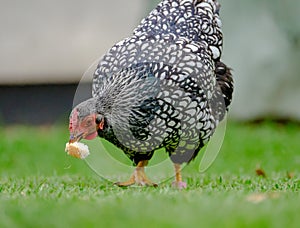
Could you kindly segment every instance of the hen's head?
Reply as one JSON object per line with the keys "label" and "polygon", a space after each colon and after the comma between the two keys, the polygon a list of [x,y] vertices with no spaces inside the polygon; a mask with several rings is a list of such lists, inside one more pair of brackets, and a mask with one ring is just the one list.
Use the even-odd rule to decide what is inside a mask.
{"label": "hen's head", "polygon": [[97,130],[103,128],[104,124],[104,117],[96,112],[96,101],[95,97],[85,101],[76,106],[72,111],[70,115],[69,123],[70,139],[70,143],[76,142],[81,140],[82,139],[92,140],[93,139],[97,136]]}

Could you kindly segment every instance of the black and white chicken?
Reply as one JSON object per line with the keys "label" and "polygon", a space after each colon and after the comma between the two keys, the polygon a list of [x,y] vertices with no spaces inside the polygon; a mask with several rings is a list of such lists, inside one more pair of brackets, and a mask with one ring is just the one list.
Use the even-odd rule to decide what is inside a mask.
{"label": "black and white chicken", "polygon": [[181,172],[181,164],[188,163],[195,158],[202,147],[207,143],[214,132],[218,124],[224,117],[231,102],[233,89],[233,82],[230,70],[221,60],[223,38],[219,16],[220,4],[215,0],[164,0],[140,23],[131,36],[114,45],[104,56],[100,61],[94,74],[93,82],[92,97],[76,106],[71,112],[69,125],[70,135],[70,142],[76,142],[82,139],[93,139],[98,136],[110,142],[123,150],[136,166],[135,171],[128,181],[116,183],[120,186],[128,186],[133,184],[155,186],[157,185],[149,180],[143,170],[155,151],[160,148],[165,148],[175,166],[175,180],[174,185],[180,188],[186,188],[186,183],[182,181]]}

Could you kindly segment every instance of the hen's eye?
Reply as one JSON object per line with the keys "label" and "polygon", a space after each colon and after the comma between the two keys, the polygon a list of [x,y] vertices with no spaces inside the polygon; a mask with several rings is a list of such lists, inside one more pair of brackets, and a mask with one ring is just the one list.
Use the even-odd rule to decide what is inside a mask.
{"label": "hen's eye", "polygon": [[87,127],[92,125],[92,120],[90,119],[86,121],[86,125]]}

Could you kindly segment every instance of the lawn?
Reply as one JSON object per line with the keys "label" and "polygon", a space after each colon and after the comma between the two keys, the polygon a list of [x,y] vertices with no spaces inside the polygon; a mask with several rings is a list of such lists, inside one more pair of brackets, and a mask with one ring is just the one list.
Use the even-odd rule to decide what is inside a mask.
{"label": "lawn", "polygon": [[[67,126],[58,125],[46,127],[11,126],[0,129],[0,227],[281,227],[299,227],[300,196],[299,192],[300,186],[299,175],[300,155],[299,150],[300,126],[296,124],[282,124],[267,122],[256,124],[230,123],[227,126],[226,136],[219,155],[211,167],[204,173],[199,173],[199,163],[201,156],[184,169],[183,175],[188,184],[188,188],[180,191],[171,187],[172,180],[161,183],[158,188],[140,187],[119,188],[97,175],[84,161],[67,156],[63,150],[68,137]],[[124,179],[130,176],[129,172],[119,174],[119,178]],[[96,155],[101,158],[101,154]]]}

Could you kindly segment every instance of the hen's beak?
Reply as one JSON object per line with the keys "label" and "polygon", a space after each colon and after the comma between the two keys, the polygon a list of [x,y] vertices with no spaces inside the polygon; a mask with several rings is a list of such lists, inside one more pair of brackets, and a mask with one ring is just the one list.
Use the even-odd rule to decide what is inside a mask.
{"label": "hen's beak", "polygon": [[76,134],[71,134],[70,136],[69,143],[79,142],[82,138],[83,138],[84,134],[83,132],[80,132]]}

